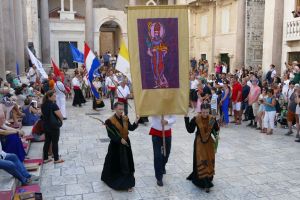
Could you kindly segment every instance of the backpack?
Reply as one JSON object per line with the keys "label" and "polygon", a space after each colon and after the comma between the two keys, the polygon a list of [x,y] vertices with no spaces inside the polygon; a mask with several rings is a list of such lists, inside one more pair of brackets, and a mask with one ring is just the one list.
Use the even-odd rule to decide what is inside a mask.
{"label": "backpack", "polygon": [[276,98],[275,102],[276,101],[275,107],[276,109],[276,113],[281,113],[281,107],[278,100]]}
{"label": "backpack", "polygon": [[49,91],[50,88],[48,80],[45,80],[42,84],[42,88],[45,94],[48,90]]}
{"label": "backpack", "polygon": [[272,76],[271,78],[272,72],[273,71],[268,71],[266,75],[266,79],[268,82],[272,82]]}

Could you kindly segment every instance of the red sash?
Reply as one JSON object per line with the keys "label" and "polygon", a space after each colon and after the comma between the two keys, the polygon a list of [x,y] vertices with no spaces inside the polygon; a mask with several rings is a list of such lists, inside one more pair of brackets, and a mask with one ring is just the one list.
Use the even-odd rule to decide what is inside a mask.
{"label": "red sash", "polygon": [[[154,129],[155,128],[151,128],[149,134],[150,135],[155,136],[162,137],[162,131]],[[171,129],[167,130],[165,130],[165,137],[171,137],[172,133]]]}
{"label": "red sash", "polygon": [[118,96],[118,102],[127,103],[127,99],[123,98],[119,98]]}
{"label": "red sash", "polygon": [[73,86],[74,91],[75,90],[79,90],[81,88],[78,86]]}

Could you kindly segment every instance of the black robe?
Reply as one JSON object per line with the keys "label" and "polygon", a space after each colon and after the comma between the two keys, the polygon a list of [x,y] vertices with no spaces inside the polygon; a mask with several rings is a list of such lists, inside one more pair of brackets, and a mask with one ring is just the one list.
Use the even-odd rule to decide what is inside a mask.
{"label": "black robe", "polygon": [[[207,144],[211,143],[213,139],[209,138],[207,141],[203,142],[203,139],[200,133],[200,129],[197,124],[196,122],[196,118],[195,117],[190,121],[189,122],[189,117],[185,117],[185,124],[186,128],[189,133],[194,133],[195,129],[197,128],[195,136],[194,144],[193,159],[193,172],[186,179],[192,181],[195,185],[201,188],[210,188],[214,186],[212,182],[213,180],[213,175],[204,177],[199,179],[198,175],[197,158],[196,153],[197,137],[200,137],[201,145],[202,148],[207,146]],[[219,131],[219,127],[216,121],[215,121],[212,129],[216,131]],[[213,151],[215,151],[211,149],[201,149],[202,152]],[[211,161],[206,158],[205,157],[205,162]],[[214,167],[214,159],[213,161],[213,169]],[[215,137],[218,135],[214,135]]]}
{"label": "black robe", "polygon": [[[121,143],[121,138],[118,134],[114,134],[110,131],[115,131],[119,130],[113,125],[109,119],[105,122],[110,130],[107,130],[109,138],[111,139],[108,149],[108,152],[105,158],[105,161],[101,177],[101,180],[105,182],[110,188],[117,190],[127,190],[135,186],[135,181],[134,174],[135,170],[131,146],[129,138],[126,140],[129,146],[129,148]],[[139,126],[135,123],[131,124],[128,120],[128,130],[131,131],[135,130]],[[116,116],[117,119],[123,127],[122,119],[120,119]]]}

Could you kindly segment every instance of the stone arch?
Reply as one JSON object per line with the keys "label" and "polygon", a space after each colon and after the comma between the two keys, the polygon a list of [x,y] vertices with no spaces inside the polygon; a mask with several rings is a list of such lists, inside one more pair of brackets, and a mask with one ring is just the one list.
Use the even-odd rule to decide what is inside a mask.
{"label": "stone arch", "polygon": [[118,53],[123,34],[124,26],[123,29],[120,22],[119,24],[117,18],[107,17],[102,20],[102,23],[99,23],[99,30],[98,28],[99,36],[99,53],[103,55],[106,51],[110,51],[112,55],[113,54]]}
{"label": "stone arch", "polygon": [[115,17],[111,16],[107,17],[106,17],[100,20],[97,24],[95,28],[95,32],[100,31],[101,26],[107,22],[111,22],[110,21],[114,22],[120,27],[122,35],[123,33],[127,33],[127,28],[124,28],[127,26],[123,25],[125,24],[121,22],[121,20]]}

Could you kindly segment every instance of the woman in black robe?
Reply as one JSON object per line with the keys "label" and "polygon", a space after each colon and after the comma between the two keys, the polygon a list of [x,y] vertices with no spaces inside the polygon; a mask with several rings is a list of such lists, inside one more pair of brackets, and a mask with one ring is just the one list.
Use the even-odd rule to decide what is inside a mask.
{"label": "woman in black robe", "polygon": [[[196,134],[194,142],[193,163],[193,172],[186,178],[193,182],[197,186],[201,188],[205,189],[206,192],[209,192],[211,187],[213,187],[213,182],[212,184],[213,177],[215,173],[215,153],[218,141],[218,135],[219,127],[216,120],[213,116],[209,115],[210,108],[210,104],[205,103],[201,105],[201,114],[198,115],[190,120],[189,121],[189,117],[185,117],[185,124],[186,128],[189,133],[194,133],[195,129],[197,128]],[[212,138],[212,134],[213,135],[215,139]]]}
{"label": "woman in black robe", "polygon": [[116,113],[110,118],[105,122],[107,129],[108,135],[111,140],[108,148],[108,152],[106,156],[104,165],[101,177],[101,180],[105,182],[108,186],[116,190],[128,190],[130,193],[135,185],[135,181],[134,174],[135,171],[131,145],[128,135],[128,130],[131,131],[135,130],[138,126],[138,117],[132,125],[127,117],[123,115],[124,107],[123,103],[117,102],[114,106]]}

